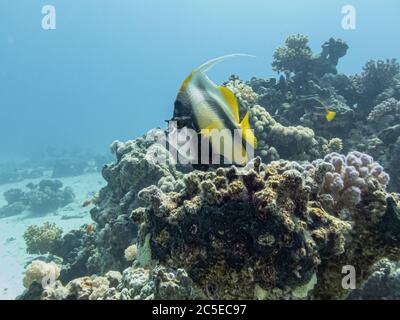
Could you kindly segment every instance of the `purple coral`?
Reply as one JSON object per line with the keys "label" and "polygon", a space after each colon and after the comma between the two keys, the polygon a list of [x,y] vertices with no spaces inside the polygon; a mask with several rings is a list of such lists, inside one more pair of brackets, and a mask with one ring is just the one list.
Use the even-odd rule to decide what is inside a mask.
{"label": "purple coral", "polygon": [[318,171],[325,172],[321,190],[322,194],[330,194],[336,204],[343,208],[350,208],[357,204],[361,201],[363,193],[371,192],[369,181],[373,180],[377,183],[371,185],[385,189],[389,182],[389,176],[379,164],[375,162],[371,156],[355,151],[346,156],[336,153],[331,153],[325,156],[323,160],[314,161],[312,164]]}

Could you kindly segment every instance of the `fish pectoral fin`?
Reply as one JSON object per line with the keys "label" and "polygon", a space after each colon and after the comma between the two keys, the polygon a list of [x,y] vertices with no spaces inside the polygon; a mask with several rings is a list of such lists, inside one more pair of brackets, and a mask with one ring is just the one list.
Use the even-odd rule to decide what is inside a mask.
{"label": "fish pectoral fin", "polygon": [[336,114],[336,112],[328,110],[326,110],[326,118],[328,122],[330,122],[335,118]]}
{"label": "fish pectoral fin", "polygon": [[224,99],[228,104],[236,122],[239,123],[240,119],[239,118],[239,108],[236,96],[235,96],[231,90],[226,87],[222,86],[219,86],[219,89]]}
{"label": "fish pectoral fin", "polygon": [[254,149],[258,148],[257,147],[257,139],[255,136],[253,131],[250,126],[249,121],[249,113],[247,112],[245,116],[242,120],[240,124],[240,126],[243,132],[242,134],[245,141]]}

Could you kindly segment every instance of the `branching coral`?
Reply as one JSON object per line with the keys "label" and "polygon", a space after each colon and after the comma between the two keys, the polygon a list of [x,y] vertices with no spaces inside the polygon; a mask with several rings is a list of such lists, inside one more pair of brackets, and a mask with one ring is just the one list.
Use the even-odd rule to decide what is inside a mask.
{"label": "branching coral", "polygon": [[328,154],[323,160],[315,160],[312,165],[309,165],[305,168],[308,170],[307,175],[310,175],[314,180],[316,176],[323,174],[323,181],[320,186],[319,197],[327,210],[335,212],[338,214],[349,211],[362,200],[362,197],[377,190],[384,191],[389,182],[389,176],[378,163],[374,162],[371,156],[357,152],[351,152],[346,156],[335,153]]}
{"label": "branching coral", "polygon": [[386,61],[380,60],[376,61],[372,60],[368,61],[364,67],[362,73],[353,77],[353,81],[360,96],[360,107],[362,108],[360,111],[359,116],[367,116],[368,113],[377,101],[376,100],[380,94],[382,94],[396,84],[396,77],[400,72],[400,64],[394,59],[387,59]]}
{"label": "branching coral", "polygon": [[34,225],[29,226],[26,230],[23,235],[27,248],[27,252],[31,254],[44,254],[50,252],[54,249],[56,244],[61,238],[63,230],[55,225],[48,222],[45,222],[42,226]]}
{"label": "branching coral", "polygon": [[367,119],[370,123],[379,128],[383,128],[391,125],[400,124],[400,101],[393,98],[389,98],[389,99],[375,106],[369,114]]}
{"label": "branching coral", "polygon": [[258,99],[258,95],[255,93],[251,87],[236,77],[232,76],[231,76],[230,80],[224,85],[231,90],[234,93],[238,100],[241,108],[247,111],[249,107],[254,105]]}
{"label": "branching coral", "polygon": [[274,54],[274,60],[272,66],[274,71],[294,73],[307,69],[307,67],[311,61],[312,57],[312,51],[308,44],[308,37],[298,34],[296,35],[292,35],[287,38],[285,42],[286,47],[281,47],[277,49]]}
{"label": "branching coral", "polygon": [[395,76],[400,73],[400,66],[395,59],[387,59],[386,61],[380,60],[376,61],[372,60],[368,61],[364,67],[363,66],[363,71],[360,76],[356,77],[355,81],[359,85],[362,92],[370,97],[376,97],[380,93],[381,93],[391,85],[393,84]]}
{"label": "branching coral", "polygon": [[334,152],[339,153],[343,150],[343,141],[339,138],[333,138],[328,141],[328,142],[323,148],[325,153],[330,153]]}
{"label": "branching coral", "polygon": [[325,74],[336,74],[337,72],[336,67],[340,58],[346,55],[348,49],[348,45],[343,40],[331,38],[322,45],[322,52],[318,55],[314,55],[308,44],[308,37],[299,34],[289,36],[286,40],[285,45],[287,46],[278,48],[274,53],[272,67],[274,71],[283,72],[290,76],[291,73],[300,75],[302,78],[311,76],[320,78]]}
{"label": "branching coral", "polygon": [[300,126],[292,127],[293,126],[286,127],[275,121],[265,109],[257,105],[250,109],[251,123],[258,141],[259,148],[255,151],[266,161],[276,160],[280,157],[287,159],[299,159],[306,160],[311,157],[315,158],[318,154],[318,143],[315,137],[313,130],[305,127]]}

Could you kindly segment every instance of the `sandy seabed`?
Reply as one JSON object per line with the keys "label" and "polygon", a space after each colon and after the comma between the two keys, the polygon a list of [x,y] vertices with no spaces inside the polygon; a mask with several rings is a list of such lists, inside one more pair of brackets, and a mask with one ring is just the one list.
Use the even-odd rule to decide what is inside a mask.
{"label": "sandy seabed", "polygon": [[[89,173],[84,175],[59,179],[64,185],[72,188],[75,194],[75,198],[74,202],[52,213],[41,216],[33,215],[27,212],[20,215],[4,218],[0,218],[0,299],[14,299],[23,292],[24,288],[22,284],[23,273],[26,265],[36,256],[26,254],[26,246],[23,237],[23,233],[29,225],[38,224],[42,224],[46,222],[54,223],[63,228],[64,232],[67,232],[91,221],[89,212],[91,207],[84,208],[81,203],[90,198],[106,184],[100,173]],[[0,185],[0,207],[7,204],[3,196],[3,192],[13,188],[19,188],[24,189],[29,182],[37,183],[47,177],[43,177],[38,179],[26,180],[16,183]]]}

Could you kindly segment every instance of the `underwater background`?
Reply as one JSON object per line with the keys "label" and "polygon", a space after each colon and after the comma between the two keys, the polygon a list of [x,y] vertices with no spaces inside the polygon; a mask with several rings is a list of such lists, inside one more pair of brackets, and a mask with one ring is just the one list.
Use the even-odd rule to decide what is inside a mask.
{"label": "underwater background", "polygon": [[[400,190],[400,66],[394,59],[399,59],[400,45],[398,39],[400,4],[397,0],[320,1],[316,0],[248,1],[119,0],[53,1],[1,0],[0,8],[0,299],[69,298],[124,299],[164,298],[171,281],[179,281],[172,294],[175,299],[207,298],[238,299],[345,298],[362,299],[375,298],[398,299],[400,294],[396,287],[400,282],[398,261],[400,238],[399,194]],[[210,59],[232,53],[246,53],[257,57],[226,60],[208,73],[211,80],[230,89],[238,99],[241,116],[248,111],[259,145],[255,155],[267,166],[257,170],[258,177],[241,180],[222,195],[216,191],[225,190],[218,177],[195,172],[198,182],[189,183],[191,175],[186,170],[149,164],[144,155],[150,147],[141,137],[153,128],[166,128],[166,120],[173,118],[175,97],[183,81],[193,69]],[[331,265],[348,265],[364,270],[358,285],[365,283],[363,289],[345,294],[327,279],[341,279],[341,270],[332,270]],[[183,216],[181,230],[165,217],[185,202],[198,217]],[[225,230],[238,236],[210,240],[208,234],[220,232],[227,215],[244,227]],[[56,29],[42,29],[42,7],[52,5],[56,10]],[[343,29],[343,7],[350,5],[356,9],[356,29]],[[269,214],[273,215],[275,229],[264,224],[247,226],[255,207],[263,220]],[[91,275],[90,292],[72,291],[71,280]],[[50,274],[61,282],[43,293],[37,285]],[[267,176],[279,181],[282,191],[275,191],[272,181],[259,190],[256,181]],[[154,289],[157,274],[173,274],[162,290]],[[303,222],[294,228],[288,219],[302,211],[308,214],[297,218]],[[278,213],[265,212],[264,201],[277,203]],[[154,198],[168,209],[164,216],[157,214]],[[263,197],[252,197],[254,191],[274,190]],[[208,199],[204,209],[197,208],[198,197]],[[216,175],[230,181],[229,169]],[[250,268],[262,276],[254,280],[248,273]],[[150,267],[152,258],[166,263]],[[208,213],[215,213],[216,218],[210,226]],[[247,247],[253,241],[258,247],[253,251]],[[200,269],[198,261],[207,261]],[[172,191],[180,196],[167,196]],[[368,253],[360,252],[362,245]]]}
{"label": "underwater background", "polygon": [[[0,99],[2,124],[0,128],[1,154],[25,154],[49,147],[66,148],[78,147],[101,150],[115,138],[124,140],[144,134],[151,128],[164,125],[164,120],[170,119],[176,92],[182,81],[193,68],[214,57],[237,52],[257,55],[256,59],[234,60],[228,61],[211,71],[210,76],[219,84],[233,73],[248,81],[252,76],[265,77],[277,75],[271,70],[272,56],[275,49],[281,45],[288,35],[300,33],[309,36],[311,49],[318,51],[322,43],[332,37],[341,38],[349,44],[350,50],[338,66],[339,71],[348,74],[358,73],[368,60],[394,58],[400,50],[400,43],[396,41],[399,4],[396,0],[376,1],[351,1],[357,10],[357,30],[342,30],[342,8],[348,1],[327,1],[323,3],[317,0],[283,1],[185,1],[175,0],[161,1],[139,1],[119,0],[112,4],[104,0],[72,1],[1,1],[0,20],[2,57]],[[53,4],[57,10],[57,30],[42,30],[41,25],[41,8],[47,4]]]}

